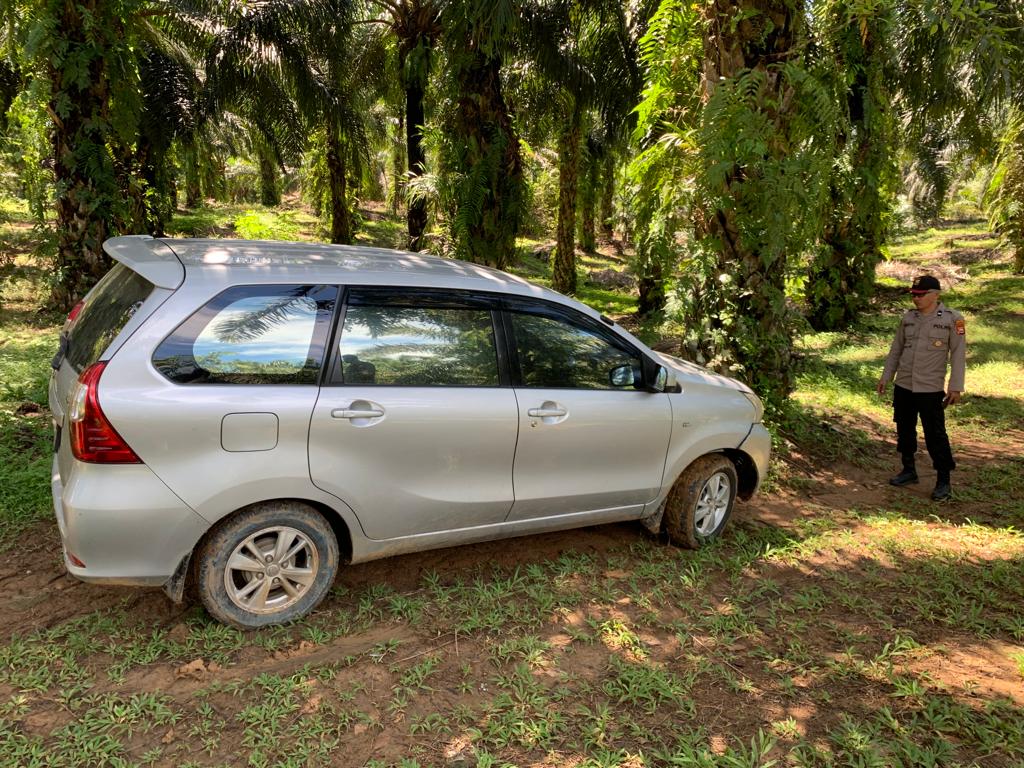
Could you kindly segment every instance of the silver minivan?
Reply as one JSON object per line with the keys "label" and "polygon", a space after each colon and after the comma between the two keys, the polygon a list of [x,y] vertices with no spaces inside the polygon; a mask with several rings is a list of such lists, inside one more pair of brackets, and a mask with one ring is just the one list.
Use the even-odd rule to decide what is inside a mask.
{"label": "silver minivan", "polygon": [[423,255],[361,247],[224,240],[164,240],[135,236],[110,239],[104,247],[117,264],[67,317],[48,390],[55,428],[52,491],[68,571],[82,581],[161,586],[177,601],[192,583],[210,615],[241,628],[255,628],[304,616],[326,595],[341,564],[415,551],[632,519],[684,546],[698,547],[722,534],[737,496],[750,498],[767,471],[770,446],[759,399],[741,383],[651,350],[607,318],[566,297],[491,268]]}

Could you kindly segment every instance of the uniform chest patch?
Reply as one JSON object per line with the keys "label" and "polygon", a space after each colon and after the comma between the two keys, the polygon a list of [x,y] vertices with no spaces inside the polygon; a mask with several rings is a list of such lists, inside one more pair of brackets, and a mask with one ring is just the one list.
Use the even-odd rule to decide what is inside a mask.
{"label": "uniform chest patch", "polygon": [[943,341],[939,339],[935,339],[932,343],[934,347],[939,348],[943,347]]}
{"label": "uniform chest patch", "polygon": [[955,321],[955,330],[958,335],[965,335],[965,322],[962,318]]}

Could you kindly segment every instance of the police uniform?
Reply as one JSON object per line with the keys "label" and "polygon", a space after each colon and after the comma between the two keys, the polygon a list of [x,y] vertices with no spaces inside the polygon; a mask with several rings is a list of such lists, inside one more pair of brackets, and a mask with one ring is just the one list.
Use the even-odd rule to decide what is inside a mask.
{"label": "police uniform", "polygon": [[945,426],[944,410],[947,364],[951,364],[948,390],[960,392],[964,390],[966,351],[965,321],[962,315],[939,302],[934,312],[926,315],[914,308],[904,314],[887,358],[881,381],[887,383],[895,379],[893,406],[898,438],[897,450],[903,457],[905,473],[911,473],[915,482],[914,455],[917,450],[917,420],[920,415],[927,449],[940,482],[949,483],[949,473],[956,467]]}

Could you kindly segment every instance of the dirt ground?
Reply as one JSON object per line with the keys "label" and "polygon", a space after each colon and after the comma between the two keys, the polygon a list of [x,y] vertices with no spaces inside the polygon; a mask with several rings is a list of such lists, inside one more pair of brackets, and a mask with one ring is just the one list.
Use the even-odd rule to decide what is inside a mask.
{"label": "dirt ground", "polygon": [[[185,706],[198,691],[255,679],[262,674],[289,675],[363,654],[383,642],[401,641],[395,665],[429,655],[444,659],[433,681],[430,708],[446,713],[483,706],[492,694],[482,683],[468,690],[459,680],[486,678],[487,636],[461,637],[394,621],[323,644],[303,640],[272,652],[251,643],[224,665],[199,657],[186,662],[157,662],[132,668],[121,682],[100,681],[92,692],[158,692]],[[45,521],[21,540],[26,543],[5,554],[0,565],[0,634],[6,642],[104,610],[121,610],[149,626],[167,629],[169,639],[187,636],[187,606],[172,605],[160,591],[96,586],[74,581],[63,569],[56,525]],[[925,470],[919,486],[896,490],[886,483],[891,463],[882,455],[871,470],[845,462],[829,464],[793,452],[789,467],[806,478],[799,491],[781,489],[738,505],[733,525],[751,530],[763,525],[790,531],[811,519],[840,518],[856,537],[862,524],[847,515],[850,509],[888,508],[908,493],[920,498],[934,536],[952,538],[961,523],[1001,524],[985,501],[926,506],[933,477]],[[651,540],[637,525],[620,524],[416,554],[344,568],[337,581],[349,596],[380,583],[400,594],[416,593],[428,573],[445,582],[492,567],[509,568],[555,560],[567,552],[587,554],[599,564],[621,561],[622,549]],[[746,662],[725,663],[748,683],[742,694],[724,683],[694,687],[695,721],[712,734],[710,743],[722,752],[733,734],[752,734],[774,722],[791,719],[800,737],[814,736],[837,724],[839,713],[868,715],[892,701],[865,681],[828,682],[830,696],[841,708],[822,707],[818,698],[779,694],[777,681]],[[1024,686],[1019,672],[1008,661],[1015,649],[1003,639],[983,639],[945,627],[913,626],[916,643],[933,646],[933,652],[905,660],[907,669],[950,690],[979,711],[995,697],[1024,708]],[[350,682],[360,693],[355,703],[379,725],[354,724],[336,765],[362,765],[373,758],[396,760],[416,748],[442,764],[459,765],[469,746],[465,739],[411,735],[406,712],[388,711],[386,701],[398,679],[386,665],[361,665],[343,670],[334,687]],[[822,573],[839,570],[856,573],[863,555],[855,547],[810,554],[794,564],[773,563],[745,576],[748,580],[770,578],[784,591],[807,589]],[[869,636],[879,628],[835,603],[824,607],[801,641],[837,659],[843,655],[835,627],[854,635]],[[556,657],[573,645],[573,624],[583,626],[588,619],[627,620],[639,610],[626,598],[609,607],[592,604],[547,626],[543,637]],[[968,488],[981,466],[1009,455],[1024,456],[1024,432],[1008,433],[1000,446],[962,439],[955,445],[961,464],[954,482]],[[646,630],[639,635],[654,662],[671,663],[690,654],[720,655],[712,637]],[[597,681],[607,667],[607,648],[575,647],[570,663],[574,675]],[[71,721],[72,715],[55,701],[34,709],[22,727],[46,735]],[[136,749],[173,744],[187,734],[174,727],[135,737]],[[300,715],[315,713],[330,693],[312,676]],[[711,583],[709,597],[717,610],[728,611],[731,583],[724,577]],[[824,683],[796,668],[790,672],[794,687],[811,690]],[[231,693],[221,693],[207,699],[214,708],[231,709]],[[633,574],[619,565],[601,573],[608,580],[628,579]],[[239,724],[220,735],[224,744],[238,743],[243,729]],[[687,615],[671,606],[661,607],[663,625]],[[573,764],[565,755],[536,762],[536,756],[519,755],[534,764]],[[332,595],[319,610],[328,613],[347,599]],[[990,554],[978,547],[971,552],[972,562],[983,566]],[[882,452],[888,424],[873,424]],[[14,694],[14,687],[0,684],[0,699]],[[214,751],[213,757],[230,762],[232,752]],[[744,648],[732,647],[733,657],[743,659]],[[995,757],[987,765],[1011,765]]]}

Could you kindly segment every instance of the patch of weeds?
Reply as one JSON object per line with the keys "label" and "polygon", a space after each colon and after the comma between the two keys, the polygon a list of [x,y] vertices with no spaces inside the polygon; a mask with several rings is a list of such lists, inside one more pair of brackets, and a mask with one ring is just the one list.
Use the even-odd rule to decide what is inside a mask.
{"label": "patch of weeds", "polygon": [[405,222],[397,218],[374,216],[367,216],[361,221],[353,238],[357,244],[396,249],[406,249],[408,239]]}
{"label": "patch of weeds", "polygon": [[400,641],[395,639],[391,639],[381,642],[372,647],[366,654],[373,662],[378,664],[382,663],[387,656],[396,653],[397,649],[400,645]]}
{"label": "patch of weeds", "polygon": [[696,712],[696,705],[690,697],[690,690],[694,679],[680,677],[668,669],[650,662],[631,662],[614,655],[610,658],[608,676],[602,684],[602,691],[614,701],[634,707],[650,715],[660,711],[674,711],[691,718]]}
{"label": "patch of weeds", "polygon": [[86,696],[76,701],[75,711],[76,719],[53,732],[48,739],[32,738],[0,727],[0,752],[15,765],[45,764],[50,768],[60,768],[87,765],[123,765],[129,762],[129,742],[135,734],[146,734],[159,727],[172,726],[180,720],[182,713],[172,708],[170,698],[144,693],[123,697],[111,694]]}
{"label": "patch of weeds", "polygon": [[438,713],[430,713],[421,717],[410,718],[410,723],[409,728],[411,733],[415,735],[422,734],[430,734],[434,735],[447,734],[451,733],[452,729],[448,726],[446,717]]}
{"label": "patch of weeds", "polygon": [[1010,659],[1016,664],[1018,674],[1024,679],[1024,651],[1020,652],[1017,652],[1010,655]]}
{"label": "patch of weeds", "polygon": [[402,672],[396,690],[402,692],[407,696],[433,690],[426,682],[435,672],[440,664],[440,658],[435,655],[430,655]]}
{"label": "patch of weeds", "polygon": [[244,728],[240,743],[248,750],[249,765],[285,764],[311,766],[331,765],[331,753],[341,744],[341,739],[351,722],[351,717],[342,717],[327,703],[310,708],[311,680],[304,674],[282,677],[262,673],[240,691],[240,695],[249,702],[234,718]]}
{"label": "patch of weeds", "polygon": [[494,683],[499,692],[483,709],[481,716],[481,725],[467,730],[473,741],[487,748],[504,749],[510,748],[550,750],[557,745],[567,729],[567,718],[558,705],[562,695],[548,689],[533,676],[527,666],[520,664],[510,673],[496,676]]}
{"label": "patch of weeds", "polygon": [[699,731],[692,731],[681,733],[669,751],[654,753],[655,763],[700,768],[767,768],[777,765],[777,761],[769,757],[776,748],[776,738],[760,729],[745,743],[741,738],[731,738],[725,747],[717,745],[713,748],[708,744],[706,735]]}
{"label": "patch of weeds", "polygon": [[795,718],[789,717],[789,718],[771,723],[769,728],[773,736],[781,739],[790,740],[794,740],[799,739],[801,735],[799,727]]}
{"label": "patch of weeds", "polygon": [[649,654],[641,640],[626,623],[618,619],[612,619],[602,623],[600,627],[601,639],[605,646],[614,651],[623,653],[635,660],[644,660],[648,658]]}
{"label": "patch of weeds", "polygon": [[47,404],[47,384],[50,371],[49,361],[56,347],[57,331],[54,327],[41,330],[16,322],[0,326],[0,551],[7,550],[26,527],[53,514],[50,487],[50,471],[52,460],[52,426]]}
{"label": "patch of weeds", "polygon": [[526,664],[532,669],[544,668],[550,664],[547,654],[551,647],[550,643],[542,640],[537,635],[527,635],[523,636],[515,636],[506,641],[497,643],[491,652],[491,661],[498,666],[517,660]]}

